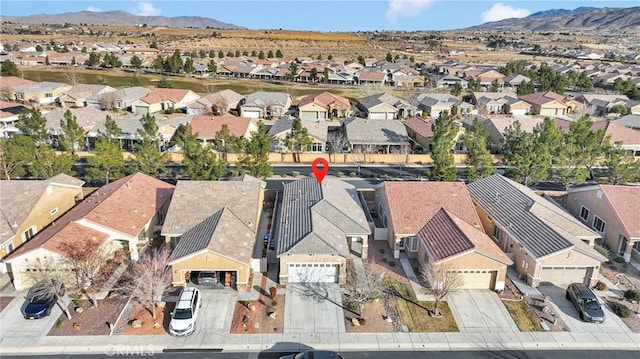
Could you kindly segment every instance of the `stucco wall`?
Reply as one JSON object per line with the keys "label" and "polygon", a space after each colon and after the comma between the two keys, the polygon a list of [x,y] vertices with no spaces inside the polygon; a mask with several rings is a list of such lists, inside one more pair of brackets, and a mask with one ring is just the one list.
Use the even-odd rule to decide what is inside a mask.
{"label": "stucco wall", "polygon": [[208,251],[203,253],[181,260],[171,265],[172,269],[172,281],[173,285],[180,286],[185,284],[185,272],[198,270],[233,271],[237,271],[237,286],[243,286],[247,285],[250,272],[250,263],[243,264],[229,258],[224,257],[213,252]]}

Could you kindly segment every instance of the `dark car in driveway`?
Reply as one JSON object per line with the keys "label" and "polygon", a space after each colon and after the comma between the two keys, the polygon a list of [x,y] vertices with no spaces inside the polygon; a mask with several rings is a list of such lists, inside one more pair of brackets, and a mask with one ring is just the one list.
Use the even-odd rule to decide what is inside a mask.
{"label": "dark car in driveway", "polygon": [[[47,279],[36,283],[28,292],[21,309],[22,314],[25,319],[38,319],[43,318],[49,315],[53,306],[55,305],[59,297],[60,296],[64,295],[64,285],[57,282],[51,279]],[[57,289],[58,293],[54,293]]]}
{"label": "dark car in driveway", "polygon": [[584,321],[589,322],[603,323],[605,319],[605,315],[603,310],[595,293],[584,284],[582,283],[571,283],[566,290],[566,298],[571,301],[578,311],[581,319]]}

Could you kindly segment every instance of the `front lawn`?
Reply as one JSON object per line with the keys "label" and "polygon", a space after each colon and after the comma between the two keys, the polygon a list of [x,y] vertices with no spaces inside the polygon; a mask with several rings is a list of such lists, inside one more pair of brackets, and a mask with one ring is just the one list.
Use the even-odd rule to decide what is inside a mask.
{"label": "front lawn", "polygon": [[429,316],[428,311],[433,310],[435,302],[429,301],[417,301],[413,290],[409,284],[393,280],[392,285],[395,290],[396,307],[400,316],[401,325],[407,326],[410,332],[455,332],[459,331],[455,320],[447,303],[442,300],[438,306],[442,316],[441,318],[433,318]]}
{"label": "front lawn", "polygon": [[502,300],[503,303],[516,324],[518,328],[521,332],[542,331],[542,328],[539,322],[537,317],[532,309],[526,301],[522,300],[517,301],[511,300]]}

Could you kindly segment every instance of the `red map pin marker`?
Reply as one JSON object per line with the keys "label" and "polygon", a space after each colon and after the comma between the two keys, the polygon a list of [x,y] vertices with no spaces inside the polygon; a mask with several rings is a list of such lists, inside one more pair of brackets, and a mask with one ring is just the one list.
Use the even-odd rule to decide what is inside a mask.
{"label": "red map pin marker", "polygon": [[[322,158],[317,158],[313,161],[312,166],[312,170],[318,182],[321,183],[326,175],[328,171],[329,167],[329,165],[326,159]],[[321,165],[321,167],[317,166]]]}

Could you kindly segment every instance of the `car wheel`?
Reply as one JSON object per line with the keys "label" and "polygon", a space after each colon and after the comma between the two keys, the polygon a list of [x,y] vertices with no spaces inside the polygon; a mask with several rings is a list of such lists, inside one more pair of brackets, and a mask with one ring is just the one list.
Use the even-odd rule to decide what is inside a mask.
{"label": "car wheel", "polygon": [[565,291],[565,296],[567,300],[570,300],[570,296],[568,290],[566,293]]}
{"label": "car wheel", "polygon": [[584,315],[580,310],[579,315],[580,319],[584,321]]}

